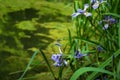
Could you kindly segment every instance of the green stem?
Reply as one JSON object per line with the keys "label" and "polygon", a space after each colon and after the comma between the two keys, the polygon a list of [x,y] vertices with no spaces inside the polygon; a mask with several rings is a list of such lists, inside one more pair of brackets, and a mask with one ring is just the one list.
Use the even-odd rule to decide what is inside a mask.
{"label": "green stem", "polygon": [[55,75],[50,65],[48,60],[42,50],[40,48],[40,52],[44,59],[47,64],[48,67],[50,71],[54,78],[54,80],[58,80],[55,76]]}

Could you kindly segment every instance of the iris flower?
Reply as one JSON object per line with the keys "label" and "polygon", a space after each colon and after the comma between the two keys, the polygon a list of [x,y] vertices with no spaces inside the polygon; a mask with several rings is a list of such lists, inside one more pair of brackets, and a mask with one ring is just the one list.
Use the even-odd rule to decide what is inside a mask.
{"label": "iris flower", "polygon": [[60,66],[67,65],[68,64],[66,60],[63,58],[63,54],[60,48],[61,47],[57,47],[59,48],[59,52],[61,53],[57,54],[53,54],[51,58],[55,63],[52,65],[59,67]]}
{"label": "iris flower", "polygon": [[100,24],[104,22],[105,24],[103,28],[104,30],[108,29],[109,26],[116,23],[118,21],[115,19],[111,17],[113,16],[105,16],[104,20],[100,21]]}
{"label": "iris flower", "polygon": [[62,54],[54,54],[52,55],[52,59],[55,63],[54,64],[54,66],[60,67],[59,66],[67,65],[67,62],[64,58],[63,60]]}
{"label": "iris flower", "polygon": [[79,15],[83,14],[87,17],[91,16],[92,14],[86,11],[89,6],[88,4],[85,4],[84,7],[83,11],[82,9],[77,9],[77,12],[73,13],[72,16],[73,17],[77,17]]}
{"label": "iris flower", "polygon": [[106,1],[102,0],[97,1],[99,0],[91,0],[91,2],[93,9],[97,9],[99,6],[101,4],[105,2],[108,2],[105,0]]}

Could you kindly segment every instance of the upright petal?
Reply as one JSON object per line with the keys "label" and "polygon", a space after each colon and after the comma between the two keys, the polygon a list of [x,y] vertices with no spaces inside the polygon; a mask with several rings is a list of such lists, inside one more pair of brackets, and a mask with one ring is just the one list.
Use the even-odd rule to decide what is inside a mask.
{"label": "upright petal", "polygon": [[100,0],[100,3],[103,3],[103,0]]}
{"label": "upright petal", "polygon": [[97,0],[91,0],[90,3],[92,4],[96,3]]}
{"label": "upright petal", "polygon": [[89,6],[89,4],[85,4],[84,7],[84,11],[86,11],[86,10]]}

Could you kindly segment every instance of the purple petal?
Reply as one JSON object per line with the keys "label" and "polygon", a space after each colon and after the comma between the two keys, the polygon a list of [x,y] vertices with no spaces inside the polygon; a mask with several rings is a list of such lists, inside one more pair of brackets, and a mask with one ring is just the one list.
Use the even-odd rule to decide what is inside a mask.
{"label": "purple petal", "polygon": [[98,2],[96,3],[92,6],[94,8],[92,9],[97,9],[99,7],[99,3]]}
{"label": "purple petal", "polygon": [[84,10],[80,9],[78,9],[77,12],[82,14],[82,13],[86,12]]}
{"label": "purple petal", "polygon": [[92,16],[92,14],[88,12],[86,12],[83,14],[87,17]]}
{"label": "purple petal", "polygon": [[91,0],[90,3],[92,4],[96,3],[96,0]]}
{"label": "purple petal", "polygon": [[76,17],[82,13],[80,13],[76,12],[78,13],[74,13],[73,12],[72,17]]}
{"label": "purple petal", "polygon": [[51,59],[56,62],[59,62],[59,60],[62,55],[60,54],[53,54]]}
{"label": "purple petal", "polygon": [[113,17],[111,16],[105,16],[104,19],[107,20],[111,19]]}
{"label": "purple petal", "polygon": [[86,4],[84,6],[84,11],[86,11],[86,10],[89,6],[90,5]]}
{"label": "purple petal", "polygon": [[117,22],[116,19],[112,18],[109,20],[110,24],[113,24]]}

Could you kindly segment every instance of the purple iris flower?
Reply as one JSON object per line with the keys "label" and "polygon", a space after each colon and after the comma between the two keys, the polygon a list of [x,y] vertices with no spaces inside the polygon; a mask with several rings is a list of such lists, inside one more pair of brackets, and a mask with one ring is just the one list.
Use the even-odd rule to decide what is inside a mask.
{"label": "purple iris flower", "polygon": [[96,0],[92,0],[89,2],[91,2],[93,9],[97,9],[99,6],[101,4],[105,2],[107,2],[107,0],[98,0],[100,1]]}
{"label": "purple iris flower", "polygon": [[60,66],[67,65],[68,64],[66,60],[63,58],[63,54],[59,45],[58,47],[60,54],[53,54],[51,58],[55,63],[54,62],[54,66],[59,67]]}
{"label": "purple iris flower", "polygon": [[74,57],[79,59],[82,58],[82,57],[87,55],[88,54],[83,54],[79,51],[77,50],[75,53]]}
{"label": "purple iris flower", "polygon": [[104,20],[100,21],[100,24],[104,22],[105,24],[103,28],[104,30],[108,29],[109,25],[111,25],[117,23],[117,20],[113,18],[111,17],[113,16],[105,16]]}
{"label": "purple iris flower", "polygon": [[112,16],[105,16],[105,17],[104,21],[110,24],[113,24],[117,22],[116,19],[112,18]]}
{"label": "purple iris flower", "polygon": [[87,17],[91,16],[92,14],[86,11],[89,6],[88,4],[85,4],[84,7],[83,11],[82,9],[78,9],[77,12],[73,13],[72,16],[73,17],[77,17],[79,15],[83,14]]}
{"label": "purple iris flower", "polygon": [[63,58],[62,54],[53,54],[52,56],[52,60],[55,62],[54,65],[55,66],[59,67],[60,66],[67,65],[68,64],[66,60],[64,59]]}

